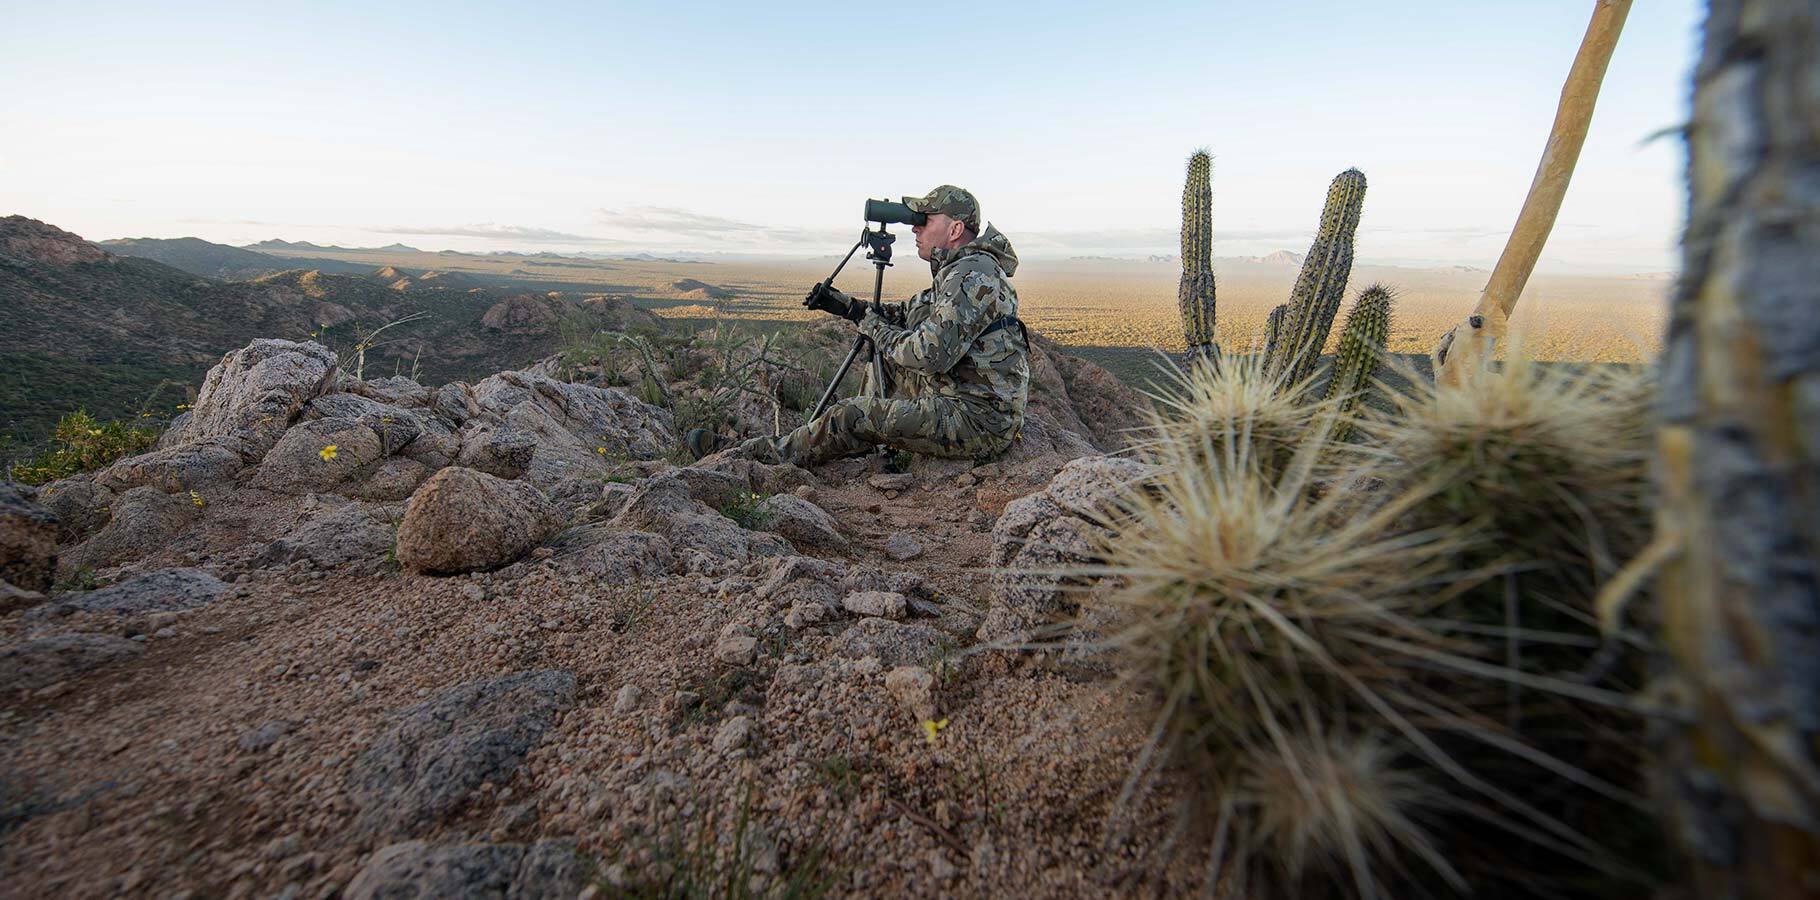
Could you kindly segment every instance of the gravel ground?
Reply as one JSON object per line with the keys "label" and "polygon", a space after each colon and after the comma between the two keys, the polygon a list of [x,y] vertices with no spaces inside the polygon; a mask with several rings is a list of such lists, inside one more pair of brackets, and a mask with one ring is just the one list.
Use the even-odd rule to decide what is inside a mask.
{"label": "gravel ground", "polygon": [[[127,637],[144,648],[43,687],[0,686],[0,882],[9,896],[341,896],[380,847],[402,840],[523,844],[551,838],[572,843],[592,896],[610,896],[697,869],[772,890],[799,876],[846,896],[1158,896],[1195,891],[1200,867],[1176,829],[1179,789],[1168,776],[1119,803],[1145,735],[1143,704],[1095,662],[999,651],[969,652],[986,597],[988,531],[1004,499],[1034,490],[1033,485],[928,479],[891,493],[869,486],[857,462],[824,469],[820,486],[799,492],[834,515],[853,543],[831,562],[916,573],[927,583],[912,620],[864,625],[850,615],[794,630],[783,623],[789,600],[760,590],[779,562],[762,558],[725,572],[596,584],[536,555],[492,574],[439,578],[378,572],[251,569],[248,559],[295,524],[294,510],[251,495],[210,506],[196,537],[137,565],[140,571],[190,564],[232,582],[220,600],[188,611],[125,616],[109,612],[13,613],[0,620],[0,652],[13,652],[48,634],[87,633]],[[573,674],[574,693],[516,757],[490,732],[454,732],[467,743],[410,761],[439,778],[481,757],[496,771],[423,826],[373,828],[364,757],[412,709],[479,680],[552,669]],[[884,685],[899,662],[931,671],[938,717],[927,725]],[[748,628],[751,660],[722,661],[723,628]],[[886,553],[896,532],[911,535],[921,552],[900,563]]]}

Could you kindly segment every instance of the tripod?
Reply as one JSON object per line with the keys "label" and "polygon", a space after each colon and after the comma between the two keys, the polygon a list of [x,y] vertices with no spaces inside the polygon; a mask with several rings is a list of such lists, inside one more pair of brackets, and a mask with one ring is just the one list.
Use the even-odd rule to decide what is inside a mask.
{"label": "tripod", "polygon": [[[888,395],[882,356],[870,338],[861,333],[807,419],[811,421],[823,413],[830,404],[836,391],[862,350],[869,350],[870,380],[873,394],[881,399]],[[892,245],[897,237],[886,229],[885,223],[880,222],[878,230],[862,229],[862,236],[823,284],[831,288],[835,279],[862,245],[868,248],[866,259],[871,260],[876,268],[874,294],[872,303],[874,310],[881,309],[882,285],[885,268],[891,266]]]}

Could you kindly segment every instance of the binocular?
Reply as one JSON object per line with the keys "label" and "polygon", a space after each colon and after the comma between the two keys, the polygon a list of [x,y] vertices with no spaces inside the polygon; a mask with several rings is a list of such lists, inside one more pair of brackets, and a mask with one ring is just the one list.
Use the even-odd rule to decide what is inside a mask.
{"label": "binocular", "polygon": [[898,223],[916,226],[925,224],[928,215],[910,209],[905,203],[891,201],[867,199],[864,211],[864,220],[883,224]]}

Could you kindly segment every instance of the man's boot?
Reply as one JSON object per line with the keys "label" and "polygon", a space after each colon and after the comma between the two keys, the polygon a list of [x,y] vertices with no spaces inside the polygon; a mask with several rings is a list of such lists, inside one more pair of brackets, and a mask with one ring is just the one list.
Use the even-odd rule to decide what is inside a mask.
{"label": "man's boot", "polygon": [[720,448],[722,441],[718,435],[704,428],[694,428],[685,433],[684,442],[685,448],[693,460],[699,460],[713,453]]}

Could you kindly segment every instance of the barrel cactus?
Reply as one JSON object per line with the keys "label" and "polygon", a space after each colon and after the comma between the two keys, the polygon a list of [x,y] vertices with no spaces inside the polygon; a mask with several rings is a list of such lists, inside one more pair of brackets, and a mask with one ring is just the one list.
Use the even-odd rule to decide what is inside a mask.
{"label": "barrel cactus", "polygon": [[1212,270],[1212,239],[1210,171],[1211,159],[1206,151],[1196,151],[1189,159],[1182,203],[1181,258],[1182,271],[1178,291],[1185,340],[1190,359],[1210,357],[1214,351],[1215,309],[1215,280]]}
{"label": "barrel cactus", "polygon": [[1330,185],[1317,234],[1306,256],[1289,301],[1287,311],[1270,359],[1272,369],[1282,374],[1285,382],[1293,385],[1312,374],[1344,294],[1353,260],[1355,234],[1359,223],[1366,186],[1365,176],[1356,169],[1349,169],[1334,178]]}

